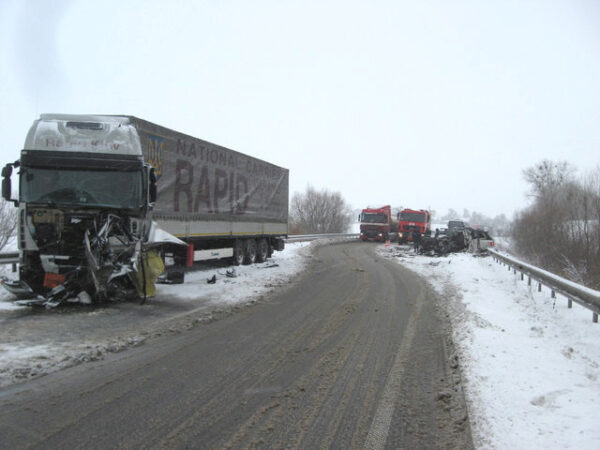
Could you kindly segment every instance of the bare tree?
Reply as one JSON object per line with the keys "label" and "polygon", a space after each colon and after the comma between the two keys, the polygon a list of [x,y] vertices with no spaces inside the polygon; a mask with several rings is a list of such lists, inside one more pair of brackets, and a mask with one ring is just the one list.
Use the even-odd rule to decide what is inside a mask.
{"label": "bare tree", "polygon": [[17,226],[17,209],[9,202],[0,198],[0,250],[4,248],[11,238],[15,237]]}
{"label": "bare tree", "polygon": [[439,218],[442,220],[451,220],[460,218],[460,216],[454,209],[450,208],[446,214],[443,216]]}
{"label": "bare tree", "polygon": [[292,232],[300,233],[342,233],[347,231],[352,221],[352,211],[339,192],[332,192],[328,190],[317,191],[312,186],[308,186],[305,193],[295,193],[292,198],[291,202],[290,221],[290,228]]}
{"label": "bare tree", "polygon": [[524,178],[530,183],[532,196],[534,200],[531,206],[517,215],[513,224],[512,235],[516,250],[525,258],[537,265],[594,288],[600,287],[600,168],[580,180],[573,177],[573,170],[567,162],[555,163],[543,160],[541,163],[524,171]]}
{"label": "bare tree", "polygon": [[549,160],[544,160],[539,163],[523,171],[524,179],[530,184],[531,188],[530,195],[534,197],[538,200],[551,202],[557,199],[561,189],[564,186],[573,179],[574,168],[566,161],[553,162]]}

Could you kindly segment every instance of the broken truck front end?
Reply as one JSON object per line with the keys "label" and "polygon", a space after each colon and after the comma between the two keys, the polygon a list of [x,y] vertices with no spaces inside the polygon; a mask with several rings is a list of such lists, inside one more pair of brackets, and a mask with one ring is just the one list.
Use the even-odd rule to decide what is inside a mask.
{"label": "broken truck front end", "polygon": [[[21,298],[35,298],[34,302],[53,306],[69,299],[77,299],[82,302],[126,296],[136,291],[145,297],[153,286],[153,277],[161,269],[148,238],[151,226],[148,214],[157,193],[153,170],[134,149],[136,137],[116,123],[79,122],[72,120],[42,120],[43,116],[31,128],[19,161],[7,165],[3,170],[3,197],[14,202],[18,209],[18,241],[20,253],[19,280],[4,283],[5,288]],[[13,168],[18,168],[19,188],[18,199],[12,199],[11,180]]]}

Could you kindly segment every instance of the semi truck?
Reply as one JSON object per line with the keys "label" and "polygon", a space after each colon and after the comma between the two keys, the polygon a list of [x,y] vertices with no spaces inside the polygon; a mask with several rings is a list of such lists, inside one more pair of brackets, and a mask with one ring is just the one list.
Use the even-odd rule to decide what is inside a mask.
{"label": "semi truck", "polygon": [[[283,250],[288,231],[288,170],[258,159],[133,116],[42,114],[29,129],[19,160],[6,165],[2,171],[2,196],[18,207],[19,280],[4,282],[6,289],[23,298],[34,297],[48,305],[76,296],[89,300],[117,297],[134,292],[144,297],[152,295],[156,278],[161,277],[167,282],[181,283],[187,267],[200,260],[228,258],[236,265],[264,261],[276,250]],[[14,169],[18,169],[18,193],[14,199],[11,186]]]}
{"label": "semi truck", "polygon": [[398,221],[398,237],[400,242],[404,243],[408,241],[412,241],[412,232],[416,229],[423,235],[429,236],[430,234],[431,215],[429,211],[421,209],[421,210],[404,209],[397,214]]}
{"label": "semi truck", "polygon": [[393,240],[397,239],[398,225],[396,220],[392,217],[390,205],[386,205],[379,208],[364,208],[359,216],[360,228],[360,239],[363,240],[384,241]]}

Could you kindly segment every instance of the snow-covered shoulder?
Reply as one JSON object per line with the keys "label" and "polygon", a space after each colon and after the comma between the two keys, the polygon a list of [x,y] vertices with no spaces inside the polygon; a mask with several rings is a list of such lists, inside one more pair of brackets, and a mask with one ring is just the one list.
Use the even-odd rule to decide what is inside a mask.
{"label": "snow-covered shoulder", "polygon": [[[117,352],[131,346],[139,345],[152,336],[179,331],[177,327],[184,329],[192,321],[212,320],[215,311],[252,304],[272,291],[288,286],[304,268],[316,243],[302,242],[287,244],[283,252],[275,252],[267,262],[248,266],[213,268],[187,273],[185,284],[171,285],[157,285],[157,295],[144,305],[128,302],[86,307],[72,306],[68,313],[56,311],[32,315],[29,307],[15,305],[13,296],[0,287],[0,383],[0,387],[42,375],[86,361],[102,359],[105,354]],[[15,277],[5,265],[2,269],[5,276]],[[214,277],[214,283],[206,283]]]}
{"label": "snow-covered shoulder", "polygon": [[514,274],[488,257],[474,257],[466,252],[438,258],[417,255],[399,247],[388,249],[382,248],[382,254],[395,260],[427,279],[440,295],[440,299],[452,322],[454,339],[461,359],[461,368],[476,448],[559,448],[600,449],[600,430],[598,426],[600,387],[599,379],[600,373],[600,326],[592,322],[589,311],[576,305],[568,310],[566,298],[553,299],[548,289],[538,292]]}

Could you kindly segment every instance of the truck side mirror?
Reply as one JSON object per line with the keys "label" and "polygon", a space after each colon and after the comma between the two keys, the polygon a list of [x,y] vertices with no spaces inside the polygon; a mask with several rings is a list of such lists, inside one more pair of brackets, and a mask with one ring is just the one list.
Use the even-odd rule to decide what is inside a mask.
{"label": "truck side mirror", "polygon": [[2,177],[5,178],[10,177],[12,174],[13,168],[12,164],[6,164],[2,170]]}
{"label": "truck side mirror", "polygon": [[157,180],[156,176],[155,169],[152,167],[149,172],[149,202],[152,204],[156,202],[157,198]]}
{"label": "truck side mirror", "polygon": [[2,196],[5,200],[10,201],[11,199],[11,180],[8,176],[7,178],[3,178],[2,183]]}
{"label": "truck side mirror", "polygon": [[11,177],[13,170],[12,164],[6,164],[2,170],[2,196],[6,201],[11,201]]}

